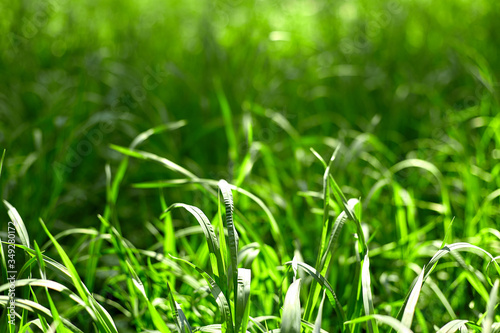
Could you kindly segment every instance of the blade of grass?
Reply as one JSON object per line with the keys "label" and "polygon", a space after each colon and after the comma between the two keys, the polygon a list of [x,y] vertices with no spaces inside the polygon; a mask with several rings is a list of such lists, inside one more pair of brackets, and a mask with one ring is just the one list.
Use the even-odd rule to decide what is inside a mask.
{"label": "blade of grass", "polygon": [[469,322],[468,320],[464,320],[456,319],[449,322],[442,327],[436,332],[439,333],[453,333],[465,326],[465,324]]}
{"label": "blade of grass", "polygon": [[281,332],[286,333],[300,333],[301,325],[301,318],[300,295],[300,287],[301,279],[299,278],[292,283],[289,288],[286,294],[284,304],[282,317],[281,322]]}
{"label": "blade of grass", "polygon": [[169,256],[173,259],[185,263],[200,273],[205,279],[208,283],[213,297],[214,297],[221,313],[222,319],[224,323],[223,326],[223,331],[226,330],[230,333],[234,332],[234,327],[232,322],[232,318],[231,311],[228,301],[221,289],[217,284],[215,280],[207,273],[200,268],[185,259]]}
{"label": "blade of grass", "polygon": [[29,248],[30,248],[30,241],[28,233],[25,225],[21,217],[17,211],[10,203],[5,200],[3,200],[4,203],[7,208],[9,216],[14,223],[16,229],[19,237],[23,245]]}
{"label": "blade of grass", "polygon": [[313,333],[319,333],[321,332],[322,316],[324,302],[325,300],[326,293],[324,290],[323,294],[322,299],[319,306],[318,311],[314,326]]}
{"label": "blade of grass", "polygon": [[496,280],[491,291],[488,303],[487,304],[486,316],[484,320],[482,325],[483,329],[482,333],[491,333],[494,319],[494,314],[495,308],[498,304],[498,293],[500,282],[500,280]]}
{"label": "blade of grass", "polygon": [[[373,303],[371,287],[370,274],[369,266],[370,264],[368,253],[367,253],[363,261],[361,277],[362,281],[362,293],[364,309],[366,315],[374,314],[374,310]],[[371,320],[367,322],[368,324],[368,332],[374,332],[378,333],[378,329],[377,324],[375,320]]]}
{"label": "blade of grass", "polygon": [[[297,266],[304,270],[308,274],[314,278],[316,282],[318,282],[326,291],[329,301],[340,316],[343,323],[346,319],[345,314],[343,309],[333,289],[328,281],[312,267],[302,262],[297,262]],[[292,265],[294,261],[290,261],[285,263],[285,265]]]}
{"label": "blade of grass", "polygon": [[234,302],[238,304],[235,307],[235,332],[246,332],[249,316],[250,305],[249,302],[250,293],[251,275],[251,270],[242,268],[238,268],[238,273],[237,288],[238,292]]}
{"label": "blade of grass", "polygon": [[411,328],[412,323],[415,310],[420,294],[424,279],[425,270],[422,271],[418,276],[410,294],[408,300],[404,309],[402,320],[401,319],[402,324],[409,328]]}
{"label": "blade of grass", "polygon": [[169,214],[172,209],[179,208],[183,208],[196,218],[197,222],[199,223],[203,230],[204,235],[208,245],[210,253],[211,265],[212,270],[217,278],[221,280],[226,279],[225,283],[227,284],[227,280],[225,277],[225,267],[218,240],[212,225],[204,213],[198,208],[194,206],[189,205],[180,203],[174,203],[162,214],[161,218],[165,218],[166,214]]}

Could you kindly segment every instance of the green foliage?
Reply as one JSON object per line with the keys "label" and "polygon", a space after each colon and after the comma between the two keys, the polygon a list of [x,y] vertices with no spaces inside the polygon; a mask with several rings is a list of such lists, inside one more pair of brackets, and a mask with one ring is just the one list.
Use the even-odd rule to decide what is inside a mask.
{"label": "green foliage", "polygon": [[[500,187],[500,128],[498,35],[500,8],[495,1],[325,1],[138,1],[0,1],[0,152],[0,189],[4,206],[0,234],[0,332],[278,332],[499,332],[498,304],[500,237],[498,226]],[[15,271],[16,327],[8,324],[10,271]]]}

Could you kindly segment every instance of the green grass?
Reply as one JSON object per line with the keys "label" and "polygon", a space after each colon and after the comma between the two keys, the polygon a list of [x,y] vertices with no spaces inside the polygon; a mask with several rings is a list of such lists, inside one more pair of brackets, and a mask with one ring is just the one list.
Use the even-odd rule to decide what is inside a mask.
{"label": "green grass", "polygon": [[[500,128],[498,35],[500,7],[493,1],[324,1],[181,1],[0,2],[0,148],[0,188],[5,209],[1,212],[0,332],[264,332],[281,330],[285,332],[499,332],[498,295],[499,280]],[[9,220],[16,225],[16,328],[8,326],[8,261],[13,254],[7,246]]]}

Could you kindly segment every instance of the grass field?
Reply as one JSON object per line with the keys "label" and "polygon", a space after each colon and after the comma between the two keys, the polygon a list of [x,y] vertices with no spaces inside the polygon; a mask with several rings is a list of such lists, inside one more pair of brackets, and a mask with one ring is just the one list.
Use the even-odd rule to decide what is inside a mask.
{"label": "grass field", "polygon": [[297,1],[225,0],[210,1],[44,1],[0,1],[0,187],[5,209],[1,209],[0,332],[279,332],[500,332],[499,294],[500,222],[500,126],[499,73],[500,7],[494,0]]}

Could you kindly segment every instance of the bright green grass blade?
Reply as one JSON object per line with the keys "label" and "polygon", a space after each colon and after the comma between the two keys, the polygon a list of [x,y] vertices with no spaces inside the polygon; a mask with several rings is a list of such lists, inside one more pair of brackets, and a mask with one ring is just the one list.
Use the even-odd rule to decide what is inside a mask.
{"label": "bright green grass blade", "polygon": [[19,328],[19,332],[32,333],[34,332],[30,326],[33,325],[37,326],[38,328],[44,332],[50,332],[50,330],[47,326],[47,330],[42,324],[40,319],[38,319],[30,321],[23,325]]}
{"label": "bright green grass blade", "polygon": [[331,174],[329,178],[330,180],[330,184],[333,188],[333,192],[344,208],[344,210],[348,216],[356,225],[358,236],[358,242],[360,246],[360,255],[363,256],[366,254],[368,248],[365,239],[363,230],[361,224],[354,211],[349,204],[349,203],[339,186]]}
{"label": "bright green grass blade", "polygon": [[368,321],[372,319],[376,319],[379,322],[385,324],[398,331],[398,333],[412,333],[413,331],[401,323],[401,322],[394,318],[389,316],[384,315],[372,314],[374,315],[365,316],[357,318],[356,319],[345,322],[345,325],[349,325]]}
{"label": "bright green grass blade", "polygon": [[83,300],[87,304],[89,304],[88,299],[88,295],[82,282],[71,260],[67,255],[63,248],[59,244],[49,231],[45,225],[42,219],[39,219],[40,223],[42,227],[53,243],[63,262],[70,274],[73,284],[77,290],[79,295]]}
{"label": "bright green grass blade", "polygon": [[[46,332],[49,330],[49,326],[46,320],[42,315],[38,314],[37,314],[40,326],[43,331]],[[36,294],[30,286],[30,292],[34,302],[36,303],[40,303],[37,298]],[[22,332],[25,330],[19,330]]]}
{"label": "bright green grass blade", "polygon": [[[330,227],[330,196],[329,177],[332,164],[335,159],[340,148],[340,144],[333,153],[327,166],[318,153],[319,159],[326,165],[323,177],[323,191],[322,195],[323,203],[323,211],[322,228],[318,254],[317,257],[315,266],[317,271],[321,274],[323,270],[321,265],[324,254],[326,254],[328,246],[327,243],[327,237]],[[317,284],[313,282],[311,285],[304,314],[304,319],[309,322],[312,318],[313,309],[319,298],[320,291],[317,287]],[[316,152],[312,150],[314,154]]]}
{"label": "bright green grass blade", "polygon": [[[20,279],[15,282],[16,287],[22,287],[26,286],[35,287],[41,287],[51,289],[60,293],[66,295],[71,299],[79,306],[85,308],[86,306],[82,299],[75,294],[67,287],[57,282],[51,280],[31,279]],[[0,293],[9,289],[9,284],[5,284],[0,287]]]}
{"label": "bright green grass blade", "polygon": [[19,237],[23,245],[29,248],[30,248],[30,241],[28,233],[25,225],[21,217],[17,211],[10,203],[5,200],[3,200],[5,205],[6,206],[8,210],[8,214],[14,224],[15,227],[17,231]]}
{"label": "bright green grass blade", "polygon": [[199,178],[186,169],[175,163],[165,158],[160,157],[154,154],[143,151],[131,149],[115,145],[111,145],[111,148],[125,155],[145,160],[150,160],[155,161],[163,165],[169,169],[173,171],[177,172],[191,179],[197,179]]}
{"label": "bright green grass blade", "polygon": [[465,324],[469,322],[468,320],[464,320],[456,319],[449,322],[442,327],[436,332],[439,333],[453,333],[457,331],[457,330],[461,330],[462,327],[465,327]]}
{"label": "bright green grass blade", "polygon": [[[368,253],[367,253],[362,263],[362,271],[361,276],[362,282],[362,293],[364,309],[366,315],[374,314],[373,300],[371,288],[370,273],[369,267],[370,263]],[[378,333],[378,328],[375,320],[370,320],[372,321],[368,321],[368,332],[374,332]]]}
{"label": "bright green grass blade", "polygon": [[[117,329],[111,316],[104,308],[103,306],[96,301],[93,295],[89,294],[90,306],[95,314],[97,318],[97,323],[95,324],[100,324],[100,327],[98,326],[100,330],[104,330],[105,332],[114,333],[118,333]],[[168,333],[171,331],[161,332],[164,333]]]}
{"label": "bright green grass blade", "polygon": [[220,310],[223,322],[223,328],[230,333],[234,332],[234,327],[233,327],[231,311],[229,304],[224,294],[221,289],[217,284],[215,280],[207,273],[203,270],[197,266],[184,259],[170,256],[172,259],[180,261],[188,265],[193,268],[201,274],[205,279],[208,283],[212,294]]}
{"label": "bright green grass blade", "polygon": [[420,294],[424,279],[425,270],[421,270],[423,271],[419,274],[410,294],[408,300],[404,309],[402,320],[401,319],[402,324],[409,328],[411,328],[412,323],[415,310]]}
{"label": "bright green grass blade", "polygon": [[250,295],[251,275],[251,270],[242,268],[238,268],[237,275],[238,273],[237,286],[237,293],[235,299],[235,303],[238,305],[235,305],[235,332],[246,332],[248,322],[249,318],[249,311],[250,307],[249,300]]}
{"label": "bright green grass blade", "polygon": [[[70,236],[78,234],[83,235],[87,235],[96,236],[100,234],[97,230],[86,228],[72,228],[63,231],[53,236],[57,240],[59,240],[67,236]],[[40,249],[43,251],[47,250],[52,243],[49,239]]]}
{"label": "bright green grass blade", "polygon": [[310,150],[313,154],[322,164],[325,169],[327,168],[327,165],[325,161],[322,157],[314,148],[311,147],[309,148]]}
{"label": "bright green grass blade", "polygon": [[[330,284],[325,277],[320,274],[312,267],[302,262],[297,262],[297,266],[303,269],[307,273],[311,276],[325,289],[330,302],[341,318],[343,323],[346,319],[344,311],[334,291]],[[284,264],[287,265],[292,265],[294,261],[290,261]]]}
{"label": "bright green grass blade", "polygon": [[73,283],[83,301],[93,310],[92,312],[97,319],[97,324],[102,331],[107,332],[117,333],[116,327],[109,314],[93,297],[88,291],[78,274],[75,267],[64,250],[48,230],[41,218],[40,221],[42,227],[51,240],[69,272]]}
{"label": "bright green grass blade", "polygon": [[473,253],[478,252],[484,253],[490,258],[498,272],[500,273],[500,268],[494,259],[494,258],[490,253],[479,247],[465,242],[461,242],[459,243],[455,243],[448,245],[436,252],[436,254],[434,255],[426,266],[425,268],[430,267],[424,278],[424,280],[430,275],[432,271],[435,266],[434,266],[443,256],[452,251],[469,251]]}
{"label": "bright green grass blade", "polygon": [[[34,249],[36,253],[36,258],[39,266],[40,274],[42,279],[46,280],[45,263],[44,264],[42,253],[36,241],[34,241]],[[59,313],[52,299],[48,290],[48,288],[45,288],[47,299],[48,300],[51,312],[54,322],[60,323],[60,318]],[[66,331],[62,325],[57,324],[56,327],[56,332],[59,333],[65,333]],[[42,319],[39,320],[42,322]]]}
{"label": "bright green grass blade", "polygon": [[[16,307],[38,314],[44,315],[47,318],[52,318],[49,310],[43,306],[30,300],[16,298]],[[64,323],[72,332],[83,333],[83,332],[75,326],[69,321],[65,319],[62,319]],[[8,304],[9,300],[9,296],[0,296],[0,306],[4,306],[4,307]]]}
{"label": "bright green grass blade", "polygon": [[[156,328],[162,333],[169,333],[171,332],[165,322],[156,308],[149,299],[147,295],[143,284],[139,277],[128,260],[127,259],[126,264],[132,279],[134,286],[138,289],[140,293],[143,297],[146,302],[150,314],[153,322]],[[99,306],[98,302],[95,306]]]}
{"label": "bright green grass blade", "polygon": [[325,300],[326,293],[324,290],[323,294],[322,299],[319,306],[318,311],[318,313],[315,321],[314,328],[312,333],[319,333],[321,332],[322,316],[324,302]]}
{"label": "bright green grass blade", "polygon": [[[340,232],[348,218],[348,217],[345,211],[342,211],[336,219],[333,225],[327,245],[320,262],[319,266],[322,272],[324,272],[324,268],[328,266],[329,262],[329,258],[333,249],[337,242]],[[360,202],[356,199],[350,199],[347,204],[354,210],[356,205]]]}
{"label": "bright green grass blade", "polygon": [[[167,214],[163,219],[164,227],[164,244],[163,242],[164,250],[164,254],[166,255],[169,253],[173,255],[177,255],[176,242],[176,235],[174,229],[173,222],[171,214]],[[165,210],[169,207],[162,207],[163,210]]]}
{"label": "bright green grass blade", "polygon": [[136,136],[130,145],[130,149],[134,149],[153,135],[161,133],[170,130],[175,130],[184,127],[187,123],[187,121],[183,120],[165,124],[152,128],[149,129],[143,132]]}
{"label": "bright green grass blade", "polygon": [[203,212],[197,207],[181,203],[174,203],[162,214],[161,218],[165,218],[166,214],[169,214],[172,209],[179,208],[183,208],[196,218],[197,222],[199,223],[203,230],[211,255],[211,266],[212,270],[217,277],[222,279],[225,274],[225,269],[223,260],[222,255],[220,249],[220,245],[213,227],[209,220]]}
{"label": "bright green grass blade", "polygon": [[301,323],[301,317],[300,294],[300,287],[301,279],[299,278],[292,283],[289,288],[286,294],[284,304],[282,317],[281,322],[281,332],[286,333],[300,333]]}
{"label": "bright green grass blade", "polygon": [[[479,247],[465,242],[461,242],[459,243],[455,243],[448,245],[441,249],[437,251],[424,268],[418,278],[417,283],[423,273],[424,275],[420,287],[426,281],[427,277],[431,274],[439,260],[445,255],[453,251],[469,251],[473,253],[479,252],[487,255],[491,259],[490,264],[492,261],[498,273],[500,269],[494,258],[490,253]],[[414,288],[407,296],[397,316],[398,319],[402,314],[404,309],[406,312],[407,305],[410,300],[410,296],[413,294],[414,290]],[[488,281],[490,281],[489,275],[487,277]],[[409,319],[409,313],[406,318]],[[412,309],[410,307],[408,310]],[[415,299],[412,300],[415,301]]]}
{"label": "bright green grass blade", "polygon": [[484,319],[482,327],[483,327],[483,333],[491,333],[492,331],[492,327],[494,319],[494,314],[495,308],[498,304],[498,292],[499,288],[500,280],[496,280],[491,291],[487,305],[487,311],[485,319]]}

